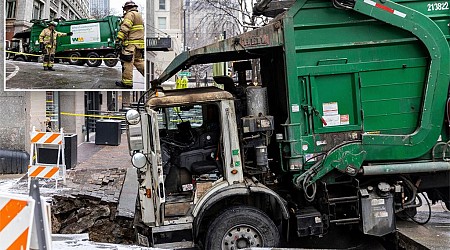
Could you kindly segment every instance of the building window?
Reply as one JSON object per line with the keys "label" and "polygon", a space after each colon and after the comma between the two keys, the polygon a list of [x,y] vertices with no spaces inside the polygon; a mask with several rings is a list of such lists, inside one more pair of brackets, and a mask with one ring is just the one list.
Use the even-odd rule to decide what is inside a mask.
{"label": "building window", "polygon": [[57,92],[47,91],[46,94],[46,120],[45,124],[46,126],[46,131],[49,132],[53,131],[55,132],[59,131],[60,126],[60,122],[59,101],[59,93]]}
{"label": "building window", "polygon": [[32,19],[42,19],[44,6],[40,1],[35,0],[33,4],[33,10]]}
{"label": "building window", "polygon": [[166,1],[164,0],[159,0],[159,10],[165,10],[166,8]]}
{"label": "building window", "polygon": [[158,17],[158,29],[167,29],[166,18],[167,17]]}
{"label": "building window", "polygon": [[50,11],[50,20],[54,20],[56,17],[57,13],[55,11],[51,10]]}
{"label": "building window", "polygon": [[67,6],[65,4],[61,4],[61,11],[65,14],[66,14]]}
{"label": "building window", "polygon": [[15,18],[16,6],[16,0],[7,0],[6,5],[7,16],[5,17],[10,18]]}

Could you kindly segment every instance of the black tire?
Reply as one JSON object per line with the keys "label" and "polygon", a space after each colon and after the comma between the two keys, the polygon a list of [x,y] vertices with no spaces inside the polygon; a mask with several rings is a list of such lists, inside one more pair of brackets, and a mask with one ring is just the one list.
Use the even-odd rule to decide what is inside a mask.
{"label": "black tire", "polygon": [[78,52],[73,52],[69,54],[69,58],[70,57],[68,60],[70,65],[77,65],[82,66],[84,64],[84,60],[76,59],[72,59],[72,57],[81,57],[81,54]]}
{"label": "black tire", "polygon": [[14,61],[25,61],[25,58],[21,56],[14,58]]}
{"label": "black tire", "polygon": [[276,247],[279,245],[280,235],[276,226],[272,220],[263,212],[255,208],[246,206],[235,206],[227,209],[216,218],[209,226],[205,241],[205,249],[237,249],[255,247]]}
{"label": "black tire", "polygon": [[[88,60],[90,59],[86,60],[86,64],[90,67],[97,67],[101,65],[102,61],[103,60]],[[95,52],[89,52],[86,57],[89,58],[100,58],[99,54]]]}
{"label": "black tire", "polygon": [[[118,61],[119,60],[103,60],[103,62],[104,62],[106,66],[111,67],[113,67],[117,65]],[[104,56],[106,58],[117,58],[116,54],[112,53],[109,53]]]}

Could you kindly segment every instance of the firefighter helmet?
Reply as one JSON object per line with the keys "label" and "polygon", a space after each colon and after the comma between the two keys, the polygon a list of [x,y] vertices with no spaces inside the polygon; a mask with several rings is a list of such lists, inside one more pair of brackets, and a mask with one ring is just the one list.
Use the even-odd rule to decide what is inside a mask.
{"label": "firefighter helmet", "polygon": [[134,7],[138,7],[138,5],[133,1],[127,1],[123,6],[123,7],[121,8],[126,9]]}
{"label": "firefighter helmet", "polygon": [[52,21],[48,23],[48,26],[54,26],[54,27],[58,24],[56,22]]}

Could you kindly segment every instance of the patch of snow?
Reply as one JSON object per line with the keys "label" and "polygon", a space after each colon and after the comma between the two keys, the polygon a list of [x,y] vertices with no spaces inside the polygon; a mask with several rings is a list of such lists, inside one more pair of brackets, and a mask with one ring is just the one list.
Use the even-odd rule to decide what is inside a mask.
{"label": "patch of snow", "polygon": [[132,245],[124,245],[104,243],[93,242],[88,240],[88,234],[52,234],[52,243],[53,249],[62,250],[78,250],[93,249],[91,250],[100,249],[125,250],[157,250],[160,248],[151,248],[143,247]]}

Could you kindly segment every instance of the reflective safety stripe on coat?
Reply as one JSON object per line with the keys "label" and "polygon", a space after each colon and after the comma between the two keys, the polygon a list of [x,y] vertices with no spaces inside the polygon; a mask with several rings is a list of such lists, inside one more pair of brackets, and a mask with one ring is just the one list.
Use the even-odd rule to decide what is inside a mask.
{"label": "reflective safety stripe on coat", "polygon": [[138,11],[136,7],[129,9],[124,16],[123,20],[120,26],[120,30],[118,33],[117,38],[124,41],[122,45],[127,46],[131,44],[136,45],[140,49],[144,49],[144,24],[142,16]]}
{"label": "reflective safety stripe on coat", "polygon": [[45,47],[43,53],[44,51],[43,66],[46,67],[53,67],[56,48],[57,43],[57,39],[58,37],[67,36],[67,33],[57,32],[59,31],[48,29],[50,28],[46,28],[40,33],[39,40],[40,43],[44,43]]}
{"label": "reflective safety stripe on coat", "polygon": [[39,41],[40,43],[44,43],[46,47],[56,47],[58,37],[67,36],[67,33],[65,33],[59,32],[54,29],[52,30],[48,28],[46,28],[40,33],[39,37]]}

